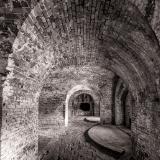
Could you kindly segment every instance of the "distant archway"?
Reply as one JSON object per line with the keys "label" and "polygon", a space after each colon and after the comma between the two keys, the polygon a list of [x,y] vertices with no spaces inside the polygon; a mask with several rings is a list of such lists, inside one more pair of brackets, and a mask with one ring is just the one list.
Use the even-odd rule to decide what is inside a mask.
{"label": "distant archway", "polygon": [[94,114],[95,107],[94,103],[95,103],[91,95],[89,94],[83,93],[79,95],[73,99],[72,100],[70,108],[71,110],[70,112],[72,117],[75,116],[94,116],[95,112]]}
{"label": "distant archway", "polygon": [[71,117],[71,112],[72,104],[73,100],[78,96],[82,94],[87,94],[91,96],[94,102],[94,111],[93,115],[98,116],[100,116],[100,97],[97,92],[94,91],[87,86],[81,85],[77,85],[77,86],[71,89],[68,93],[66,97],[65,108],[65,125],[67,128],[69,119],[70,115]]}

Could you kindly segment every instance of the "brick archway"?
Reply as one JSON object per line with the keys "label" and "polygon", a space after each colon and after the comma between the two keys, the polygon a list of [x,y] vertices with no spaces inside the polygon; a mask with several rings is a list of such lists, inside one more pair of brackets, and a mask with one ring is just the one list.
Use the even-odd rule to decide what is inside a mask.
{"label": "brick archway", "polygon": [[94,104],[94,115],[99,116],[100,116],[100,97],[99,93],[97,93],[89,88],[89,87],[81,85],[77,86],[76,86],[69,91],[66,97],[65,108],[65,125],[67,128],[68,124],[70,112],[70,108],[72,107],[72,102],[74,99],[76,97],[81,94],[88,94],[93,98]]}

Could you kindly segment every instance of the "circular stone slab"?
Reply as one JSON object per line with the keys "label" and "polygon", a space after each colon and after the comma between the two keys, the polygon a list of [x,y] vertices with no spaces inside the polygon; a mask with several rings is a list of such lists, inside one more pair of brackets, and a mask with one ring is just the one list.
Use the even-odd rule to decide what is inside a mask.
{"label": "circular stone slab", "polygon": [[90,116],[86,117],[83,119],[90,122],[96,122],[94,123],[100,122],[100,117]]}
{"label": "circular stone slab", "polygon": [[100,145],[101,146],[106,147],[104,148],[109,149],[113,151],[121,154],[125,152],[131,152],[131,140],[129,135],[128,135],[124,132],[119,129],[115,126],[102,126],[98,125],[100,126],[95,126],[91,128],[88,132],[89,137],[96,143]]}

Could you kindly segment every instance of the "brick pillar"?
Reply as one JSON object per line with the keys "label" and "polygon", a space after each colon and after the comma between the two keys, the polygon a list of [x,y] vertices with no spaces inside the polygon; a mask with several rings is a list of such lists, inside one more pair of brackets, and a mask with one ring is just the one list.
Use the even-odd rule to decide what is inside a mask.
{"label": "brick pillar", "polygon": [[124,122],[124,108],[122,104],[121,98],[123,93],[123,89],[125,89],[121,87],[123,87],[123,83],[120,79],[119,81],[116,88],[115,97],[115,124],[118,125],[122,125]]}
{"label": "brick pillar", "polygon": [[102,98],[101,97],[100,110],[100,115],[101,123],[104,124],[112,123],[112,94],[113,96],[112,92],[113,82],[111,77],[109,80],[108,78],[106,85],[101,88]]}

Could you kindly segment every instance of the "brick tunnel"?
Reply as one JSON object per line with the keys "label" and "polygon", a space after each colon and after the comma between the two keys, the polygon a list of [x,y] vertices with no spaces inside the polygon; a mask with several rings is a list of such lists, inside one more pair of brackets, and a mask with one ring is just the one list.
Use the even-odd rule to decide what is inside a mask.
{"label": "brick tunnel", "polygon": [[[111,128],[115,132],[120,133],[120,130],[128,130],[131,141],[131,158],[137,160],[160,160],[160,118],[160,0],[43,0],[0,0],[0,52],[1,106],[0,155],[0,160],[55,160],[60,159],[64,160],[79,159],[85,160],[94,159],[114,160],[119,158],[129,160],[126,158],[122,158],[95,144],[86,136],[86,132],[97,124],[105,133],[105,128],[109,134]],[[96,123],[84,121],[84,117],[98,117],[100,120]],[[103,137],[102,132],[97,133]]]}

